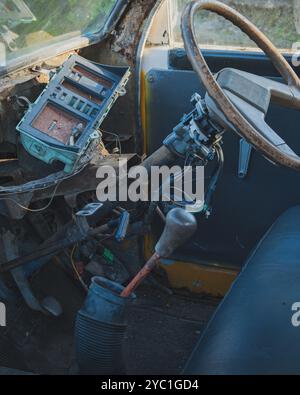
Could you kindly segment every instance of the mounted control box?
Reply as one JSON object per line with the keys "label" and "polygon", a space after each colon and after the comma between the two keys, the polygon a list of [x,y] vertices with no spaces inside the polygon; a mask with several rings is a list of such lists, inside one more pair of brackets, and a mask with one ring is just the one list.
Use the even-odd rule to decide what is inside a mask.
{"label": "mounted control box", "polygon": [[117,67],[97,64],[89,61],[77,55],[72,55],[52,78],[46,88],[35,102],[30,107],[16,128],[20,134],[21,142],[25,149],[33,156],[49,164],[55,161],[59,161],[65,164],[64,171],[71,174],[79,167],[88,162],[94,150],[99,144],[101,140],[100,126],[118,97],[126,93],[125,87],[131,74],[128,67]]}

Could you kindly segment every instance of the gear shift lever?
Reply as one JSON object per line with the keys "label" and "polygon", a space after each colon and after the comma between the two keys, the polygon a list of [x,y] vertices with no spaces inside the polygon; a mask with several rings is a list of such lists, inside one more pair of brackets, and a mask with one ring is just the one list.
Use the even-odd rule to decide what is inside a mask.
{"label": "gear shift lever", "polygon": [[169,212],[166,219],[166,223],[164,231],[160,239],[156,245],[154,254],[136,276],[124,290],[121,295],[123,297],[129,297],[142,282],[153,270],[157,265],[161,257],[162,258],[167,258],[178,248],[182,245],[190,238],[191,238],[197,229],[197,222],[194,216],[181,208],[175,208]]}

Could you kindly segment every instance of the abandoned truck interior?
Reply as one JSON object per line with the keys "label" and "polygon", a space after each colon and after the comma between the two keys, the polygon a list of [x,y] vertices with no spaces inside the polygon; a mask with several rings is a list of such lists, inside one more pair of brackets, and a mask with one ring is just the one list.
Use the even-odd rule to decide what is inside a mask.
{"label": "abandoned truck interior", "polygon": [[1,0],[0,8],[0,374],[69,375],[207,375],[300,374],[300,190],[298,186],[300,165],[300,138],[297,133],[300,104],[299,58],[300,8],[298,0],[228,0],[224,1],[152,0]]}

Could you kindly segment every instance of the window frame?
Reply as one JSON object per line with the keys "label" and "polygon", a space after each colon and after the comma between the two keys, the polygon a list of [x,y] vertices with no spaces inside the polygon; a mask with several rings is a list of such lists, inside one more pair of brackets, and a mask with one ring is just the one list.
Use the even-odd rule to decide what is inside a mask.
{"label": "window frame", "polygon": [[90,34],[86,34],[64,40],[59,44],[56,42],[47,44],[42,48],[36,49],[30,53],[22,55],[19,58],[8,60],[5,66],[0,66],[0,78],[10,73],[33,65],[40,62],[63,54],[72,50],[84,48],[97,43],[106,38],[113,30],[126,8],[130,0],[117,0],[112,10],[108,16],[107,19],[102,27],[98,32]]}

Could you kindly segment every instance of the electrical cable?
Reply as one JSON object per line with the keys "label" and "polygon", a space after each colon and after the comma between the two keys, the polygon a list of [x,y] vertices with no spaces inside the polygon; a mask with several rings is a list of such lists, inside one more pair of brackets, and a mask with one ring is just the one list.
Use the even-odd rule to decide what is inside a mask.
{"label": "electrical cable", "polygon": [[77,245],[74,245],[74,246],[71,253],[70,258],[71,264],[76,275],[77,275],[78,279],[85,290],[87,292],[88,292],[88,288],[84,282],[76,267],[74,260],[74,254],[77,247]]}
{"label": "electrical cable", "polygon": [[118,143],[119,153],[122,154],[122,147],[120,138],[118,134],[110,132],[108,132],[104,130],[100,129],[100,131],[101,133],[110,135],[115,137],[116,139],[115,141],[117,146]]}
{"label": "electrical cable", "polygon": [[0,202],[2,200],[8,200],[13,202],[18,206],[24,210],[28,211],[29,212],[35,213],[44,211],[50,207],[55,197],[57,191],[62,181],[60,181],[56,186],[50,199],[46,206],[42,207],[44,208],[35,209],[31,209],[21,204],[14,199],[9,197],[0,198]]}

